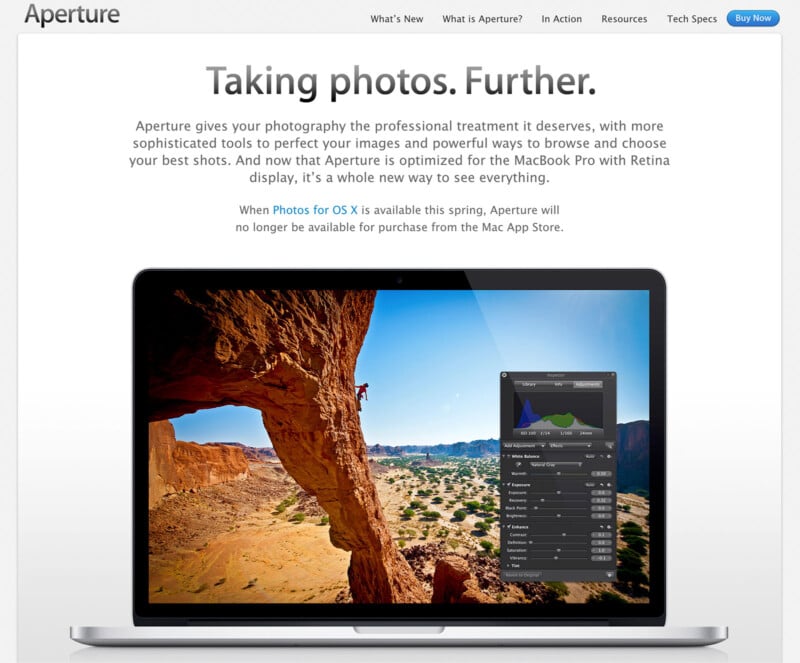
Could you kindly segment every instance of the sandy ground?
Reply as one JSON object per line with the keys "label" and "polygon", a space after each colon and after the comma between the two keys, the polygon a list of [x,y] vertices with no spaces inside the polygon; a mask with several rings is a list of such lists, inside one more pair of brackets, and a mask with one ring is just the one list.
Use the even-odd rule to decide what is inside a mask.
{"label": "sandy ground", "polygon": [[268,509],[251,515],[239,529],[216,537],[200,550],[180,550],[151,559],[151,597],[154,602],[248,602],[255,603],[278,602],[334,602],[337,594],[348,586],[346,575],[350,554],[331,545],[328,536],[328,526],[309,523],[294,524],[277,518]]}
{"label": "sandy ground", "polygon": [[[251,469],[259,483],[249,480],[211,487],[197,494],[176,496],[166,502],[190,501],[190,507],[178,510],[175,504],[164,505],[180,531],[191,530],[193,535],[168,537],[161,531],[159,551],[150,555],[150,596],[152,602],[257,603],[334,602],[339,593],[348,588],[347,575],[350,553],[336,548],[329,542],[329,525],[320,523],[322,511],[307,499],[300,499],[280,514],[275,509],[281,501],[296,494],[298,487],[284,476],[271,476],[270,468],[254,465]],[[225,519],[219,519],[221,506],[238,493],[249,496]],[[307,515],[302,523],[290,522],[290,517],[300,511]]]}
{"label": "sandy ground", "polygon": [[[446,541],[450,550],[460,554],[481,551],[480,541],[486,539],[499,547],[499,530],[497,523],[493,524],[489,532],[485,534],[476,530],[475,523],[484,519],[485,515],[498,515],[476,513],[467,515],[463,521],[458,521],[453,517],[456,510],[468,511],[462,506],[463,499],[458,497],[459,489],[448,492],[444,481],[421,481],[416,478],[402,478],[411,475],[408,470],[394,469],[376,478],[379,497],[395,541],[404,540],[408,546],[440,540]],[[471,480],[475,487],[463,489],[469,494],[466,499],[480,501],[485,496],[493,496],[499,505],[499,496],[494,487],[484,483],[479,477]],[[420,500],[425,506],[409,519],[401,513],[413,500]],[[426,518],[421,514],[424,509],[440,512],[441,518],[434,520]],[[430,496],[417,496],[419,489],[434,491]],[[443,502],[438,504],[433,501],[436,496],[443,498]],[[450,501],[455,501],[455,505],[447,506]],[[388,479],[395,479],[391,485]],[[428,536],[423,533],[427,528]]]}

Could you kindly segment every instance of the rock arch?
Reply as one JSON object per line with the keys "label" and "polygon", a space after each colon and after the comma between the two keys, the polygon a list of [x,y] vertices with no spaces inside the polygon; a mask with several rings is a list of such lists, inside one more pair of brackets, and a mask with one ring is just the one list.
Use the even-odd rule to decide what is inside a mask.
{"label": "rock arch", "polygon": [[285,468],[306,491],[313,493],[330,516],[330,539],[335,546],[352,552],[348,576],[354,602],[410,603],[427,601],[425,592],[391,538],[372,479],[354,397],[354,370],[374,305],[375,291],[179,291],[167,293],[153,301],[148,324],[149,420],[155,422],[203,409],[227,405],[245,405],[259,410],[274,447]]}

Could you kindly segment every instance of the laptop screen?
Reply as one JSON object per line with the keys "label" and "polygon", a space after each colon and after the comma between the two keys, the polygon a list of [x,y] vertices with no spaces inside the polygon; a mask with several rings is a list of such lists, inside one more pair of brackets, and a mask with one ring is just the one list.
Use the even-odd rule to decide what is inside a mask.
{"label": "laptop screen", "polygon": [[137,309],[137,417],[147,411],[146,599],[149,607],[175,607],[187,614],[202,606],[259,606],[452,606],[484,605],[497,612],[525,605],[532,616],[634,614],[651,603],[651,439],[651,290],[647,288],[405,288],[399,275],[391,287],[374,289],[270,288],[147,287],[147,314]]}

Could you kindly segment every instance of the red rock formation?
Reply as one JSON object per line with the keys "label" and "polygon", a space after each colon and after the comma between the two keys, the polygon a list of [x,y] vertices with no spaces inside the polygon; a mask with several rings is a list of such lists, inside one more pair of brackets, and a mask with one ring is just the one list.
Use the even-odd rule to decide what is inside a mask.
{"label": "red rock formation", "polygon": [[176,443],[173,425],[167,421],[149,423],[149,508],[153,508],[164,495],[175,491],[168,488],[172,476],[171,459]]}
{"label": "red rock formation", "polygon": [[187,491],[224,482],[243,479],[249,475],[248,463],[243,452],[240,448],[212,444],[202,445],[192,442],[176,441],[172,424],[166,420],[149,424],[150,437],[149,458],[149,504],[150,508],[156,505],[161,497],[167,494],[183,491]]}
{"label": "red rock formation", "polygon": [[333,545],[352,552],[349,574],[352,595],[355,602],[425,602],[425,592],[391,538],[371,476],[354,393],[354,375],[356,360],[368,328],[375,295],[373,291],[247,291],[197,292],[179,291],[154,299],[149,351],[151,421],[159,421],[201,409],[231,404],[250,406],[260,411],[274,448],[286,470],[307,491],[315,496],[330,516],[330,534]]}
{"label": "red rock formation", "polygon": [[481,591],[477,581],[471,574],[467,560],[455,555],[448,555],[437,562],[434,574],[432,603],[494,603],[495,601]]}

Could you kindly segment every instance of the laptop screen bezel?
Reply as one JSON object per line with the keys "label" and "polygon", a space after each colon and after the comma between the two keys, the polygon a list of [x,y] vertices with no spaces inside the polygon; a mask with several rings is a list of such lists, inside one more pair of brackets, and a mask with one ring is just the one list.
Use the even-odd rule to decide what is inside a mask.
{"label": "laptop screen bezel", "polygon": [[[481,625],[570,624],[663,625],[665,620],[665,542],[666,316],[666,286],[661,273],[650,269],[559,269],[376,270],[163,270],[140,271],[134,282],[133,343],[133,612],[135,625],[179,625],[186,624],[377,625],[396,624]],[[629,290],[649,292],[649,323],[650,517],[649,602],[614,605],[567,604],[541,607],[524,604],[223,604],[153,603],[149,602],[148,487],[148,370],[145,347],[150,316],[149,305],[155,294],[170,290],[199,288],[213,290],[267,289],[272,290]]]}

